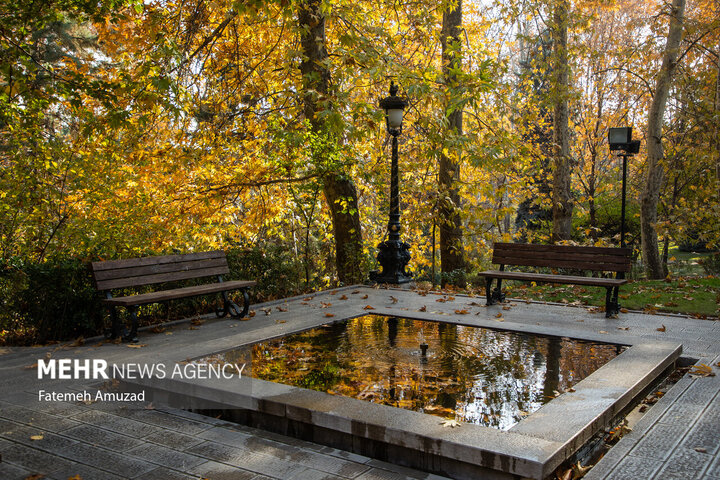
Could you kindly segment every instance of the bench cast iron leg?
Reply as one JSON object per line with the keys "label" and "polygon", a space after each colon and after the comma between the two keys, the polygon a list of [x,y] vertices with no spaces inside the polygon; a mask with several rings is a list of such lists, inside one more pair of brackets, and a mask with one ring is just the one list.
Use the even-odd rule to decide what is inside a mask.
{"label": "bench cast iron leg", "polygon": [[494,280],[490,277],[486,277],[486,305],[493,305],[494,301],[493,302],[492,287],[492,280]]}
{"label": "bench cast iron leg", "polygon": [[243,308],[241,311],[239,306],[229,298],[227,292],[222,292],[223,305],[223,309],[216,309],[216,317],[222,318],[228,315],[234,318],[241,318],[248,315],[249,307],[249,299],[247,289],[243,288],[241,292],[243,296]]}
{"label": "bench cast iron leg", "polygon": [[[619,306],[617,301],[617,297],[613,298],[613,287],[606,287],[606,308],[605,306],[606,313],[605,317],[608,318],[614,315],[619,313]],[[617,293],[617,286],[615,289]]]}
{"label": "bench cast iron leg", "polygon": [[111,305],[110,310],[110,314],[112,323],[111,324],[111,329],[108,331],[106,331],[106,337],[113,340],[120,337],[122,333],[117,313],[117,307]]}
{"label": "bench cast iron leg", "polygon": [[137,306],[131,306],[127,308],[130,315],[131,321],[131,328],[130,332],[123,336],[123,342],[129,342],[134,343],[138,341],[137,331],[138,329]]}

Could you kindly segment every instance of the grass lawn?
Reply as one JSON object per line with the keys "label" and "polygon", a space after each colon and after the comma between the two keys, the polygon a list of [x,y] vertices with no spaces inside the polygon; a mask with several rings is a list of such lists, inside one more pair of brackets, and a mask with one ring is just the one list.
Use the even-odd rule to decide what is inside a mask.
{"label": "grass lawn", "polygon": [[[689,314],[701,318],[716,317],[720,316],[720,277],[706,276],[704,277],[677,277],[669,281],[661,280],[644,280],[632,281],[620,288],[619,294],[621,307],[633,310],[643,310],[649,313],[656,312],[665,312]],[[605,306],[605,288],[565,285],[534,285],[526,283],[504,282],[507,286],[507,297],[548,301],[580,305]]]}

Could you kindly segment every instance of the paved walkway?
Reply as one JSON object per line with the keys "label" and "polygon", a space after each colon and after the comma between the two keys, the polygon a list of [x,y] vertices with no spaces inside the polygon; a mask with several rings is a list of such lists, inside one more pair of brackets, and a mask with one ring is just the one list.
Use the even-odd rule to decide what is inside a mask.
{"label": "paved walkway", "polygon": [[[228,348],[264,335],[271,327],[290,332],[327,322],[326,313],[335,314],[334,319],[357,315],[370,305],[375,313],[441,318],[449,321],[630,344],[649,337],[683,343],[685,356],[713,366],[720,361],[720,322],[669,316],[628,313],[612,320],[578,307],[515,302],[505,311],[501,306],[483,307],[484,300],[465,296],[420,295],[414,292],[351,286],[343,290],[255,306],[256,316],[248,321],[210,320],[198,327],[182,322],[160,333],[141,332],[141,348],[111,344],[55,348],[0,349],[0,479],[24,479],[33,474],[43,474],[46,478],[63,480],[78,475],[83,479],[249,479],[439,479],[443,477],[394,466],[361,456],[179,410],[137,404],[38,402],[38,390],[80,391],[93,386],[89,381],[38,381],[35,363],[49,354],[52,358],[94,357],[113,362],[157,363],[182,351],[189,357]],[[589,473],[587,479],[695,479],[720,480],[720,369],[714,367],[717,377],[682,378]],[[467,315],[454,314],[455,310],[469,310]]]}

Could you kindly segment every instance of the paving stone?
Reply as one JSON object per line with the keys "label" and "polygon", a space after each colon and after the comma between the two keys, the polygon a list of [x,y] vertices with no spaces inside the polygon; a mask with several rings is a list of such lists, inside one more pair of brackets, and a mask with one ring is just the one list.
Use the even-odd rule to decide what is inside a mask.
{"label": "paving stone", "polygon": [[669,452],[679,443],[687,427],[680,425],[671,425],[655,424],[652,428],[638,443],[631,451],[631,455],[641,457],[654,458],[664,460]]}
{"label": "paving stone", "polygon": [[72,463],[69,467],[53,472],[48,478],[48,480],[67,480],[76,476],[78,476],[83,480],[122,480],[127,477],[122,477],[100,469],[77,463]]}
{"label": "paving stone", "polygon": [[139,438],[162,431],[159,427],[120,416],[96,410],[92,410],[76,416],[72,417],[79,421],[104,428],[116,432]]}
{"label": "paving stone", "polygon": [[0,417],[19,423],[22,423],[42,429],[46,431],[58,432],[79,425],[77,421],[54,415],[50,415],[42,411],[30,409],[14,405],[10,405],[0,410]]}
{"label": "paving stone", "polygon": [[76,462],[83,463],[96,468],[109,471],[112,473],[128,478],[133,478],[149,471],[157,467],[157,466],[136,458],[128,457],[127,455],[105,450],[96,446],[81,443],[77,443],[62,453],[65,458]]}
{"label": "paving stone", "polygon": [[26,469],[34,473],[38,473],[47,475],[61,469],[69,468],[72,465],[67,461],[51,454],[22,445],[16,444],[9,447],[2,452],[3,459],[2,464],[8,463],[21,468]]}
{"label": "paving stone", "polygon": [[[197,480],[198,476],[183,473],[163,467],[158,468],[140,476],[135,479],[137,480]],[[211,480],[215,480],[213,477]]]}
{"label": "paving stone", "polygon": [[657,474],[657,478],[665,479],[674,478],[698,478],[710,463],[714,459],[712,455],[705,453],[700,453],[690,449],[684,448],[678,448],[670,455],[661,471]]}
{"label": "paving stone", "polygon": [[691,449],[699,448],[703,448],[707,450],[708,454],[713,455],[720,451],[720,423],[712,419],[704,418],[701,416],[697,423],[692,427],[680,446]]}
{"label": "paving stone", "polygon": [[100,446],[104,448],[119,452],[124,452],[128,450],[144,443],[142,440],[103,429],[93,425],[82,424],[62,432],[65,435],[87,443]]}
{"label": "paving stone", "polygon": [[28,476],[33,474],[38,472],[32,472],[23,468],[3,462],[0,462],[0,477],[4,480],[26,480]]}
{"label": "paving stone", "polygon": [[223,463],[237,466],[255,472],[279,478],[292,478],[293,471],[297,469],[298,465],[290,461],[273,457],[269,455],[260,453],[245,449],[236,448],[212,442],[207,442],[188,449],[187,452]]}
{"label": "paving stone", "polygon": [[665,413],[658,421],[663,424],[680,425],[688,425],[693,423],[698,416],[704,409],[704,405],[693,404],[680,400],[670,406]]}
{"label": "paving stone", "polygon": [[197,437],[206,440],[231,445],[236,445],[240,443],[243,443],[249,439],[251,435],[247,433],[222,427],[214,427],[198,434]]}
{"label": "paving stone", "polygon": [[706,473],[706,475],[713,477],[720,477],[720,455],[716,455],[713,462],[708,469]]}
{"label": "paving stone", "polygon": [[153,444],[145,444],[128,451],[128,455],[132,455],[145,460],[149,462],[168,467],[176,468],[182,470],[187,469],[204,462],[205,459],[194,455],[172,449],[164,446]]}
{"label": "paving stone", "polygon": [[186,418],[179,417],[154,410],[149,410],[144,408],[140,409],[135,409],[129,408],[124,411],[123,415],[134,420],[143,422],[190,435],[196,435],[212,427],[206,423],[200,422]]}
{"label": "paving stone", "polygon": [[201,443],[205,440],[196,436],[187,435],[170,430],[163,430],[163,431],[151,434],[145,437],[145,440],[151,442],[159,444],[180,451]]}
{"label": "paving stone", "polygon": [[359,477],[363,480],[367,480],[371,478],[386,479],[413,479],[436,480],[442,480],[447,477],[444,477],[419,471],[405,467],[378,460],[373,459],[368,462],[368,466],[374,467]]}
{"label": "paving stone", "polygon": [[696,378],[680,398],[681,401],[697,404],[706,404],[708,400],[716,396],[720,390],[720,376],[716,376],[714,377],[706,377]]}
{"label": "paving stone", "polygon": [[189,470],[189,472],[197,475],[203,478],[214,480],[256,480],[260,477],[253,472],[248,471],[239,467],[213,461],[210,461],[199,465]]}
{"label": "paving stone", "polygon": [[662,461],[657,459],[633,456],[627,455],[619,462],[610,475],[601,477],[597,477],[597,475],[592,476],[596,478],[603,478],[609,480],[650,479],[654,473],[660,469],[662,465]]}

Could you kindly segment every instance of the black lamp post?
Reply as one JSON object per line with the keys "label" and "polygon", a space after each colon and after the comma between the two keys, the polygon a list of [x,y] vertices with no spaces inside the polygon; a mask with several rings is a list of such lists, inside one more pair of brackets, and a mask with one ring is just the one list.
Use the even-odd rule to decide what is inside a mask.
{"label": "black lamp post", "polygon": [[388,227],[388,239],[378,245],[379,252],[377,258],[382,267],[382,272],[374,271],[370,272],[370,279],[377,283],[400,284],[410,282],[412,279],[405,269],[411,257],[409,250],[410,245],[400,240],[400,216],[399,193],[398,154],[398,137],[402,131],[403,112],[407,105],[406,101],[397,95],[398,87],[391,81],[390,96],[380,100],[380,107],[385,110],[387,132],[392,136],[391,186],[390,193],[390,209]]}
{"label": "black lamp post", "polygon": [[617,155],[623,158],[622,166],[623,170],[622,181],[621,220],[620,245],[622,249],[625,245],[625,229],[626,193],[627,158],[639,152],[640,140],[632,141],[632,127],[622,127],[620,128],[610,128],[608,134],[608,142],[611,151],[620,151]]}

